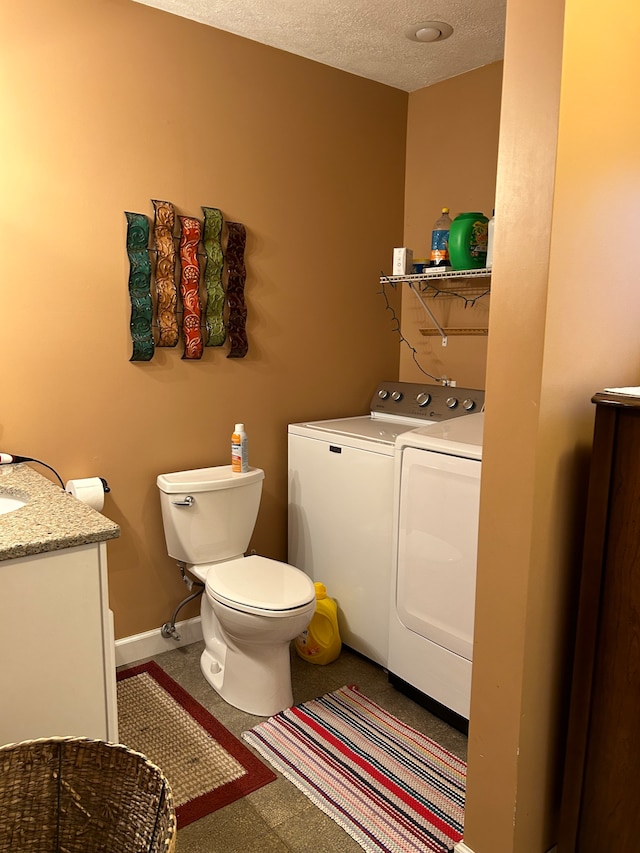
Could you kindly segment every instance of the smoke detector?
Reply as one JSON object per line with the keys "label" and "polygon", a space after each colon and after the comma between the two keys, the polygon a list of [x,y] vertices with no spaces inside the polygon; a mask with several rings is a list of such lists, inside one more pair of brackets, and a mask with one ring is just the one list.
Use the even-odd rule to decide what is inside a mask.
{"label": "smoke detector", "polygon": [[453,32],[453,28],[447,23],[436,21],[426,21],[413,26],[405,32],[406,37],[414,41],[425,43],[429,43],[443,40],[449,37]]}

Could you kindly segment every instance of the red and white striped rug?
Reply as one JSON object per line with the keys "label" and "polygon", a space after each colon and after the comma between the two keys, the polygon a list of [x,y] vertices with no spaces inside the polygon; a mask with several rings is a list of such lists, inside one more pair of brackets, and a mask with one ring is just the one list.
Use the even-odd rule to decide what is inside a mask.
{"label": "red and white striped rug", "polygon": [[322,810],[337,822],[363,849],[372,853],[448,853],[462,837],[466,772],[466,764],[420,732],[406,725],[350,685],[320,698],[285,710],[243,733],[243,738]]}

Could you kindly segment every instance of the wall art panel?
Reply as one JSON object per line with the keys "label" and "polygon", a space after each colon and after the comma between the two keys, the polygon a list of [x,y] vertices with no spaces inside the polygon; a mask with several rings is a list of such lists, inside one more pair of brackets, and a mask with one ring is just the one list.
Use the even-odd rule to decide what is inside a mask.
{"label": "wall art panel", "polygon": [[154,222],[154,245],[156,253],[155,282],[157,305],[157,319],[159,330],[158,347],[173,347],[177,345],[179,337],[177,317],[177,288],[175,278],[176,254],[173,234],[175,219],[174,205],[169,202],[152,199],[155,213]]}
{"label": "wall art panel", "polygon": [[143,213],[125,212],[127,223],[127,232],[126,245],[130,268],[128,284],[131,307],[130,330],[133,346],[131,361],[150,361],[154,354],[154,343],[152,330],[153,310],[151,291],[151,263],[149,255],[149,241],[150,231],[148,218]]}
{"label": "wall art panel", "polygon": [[248,351],[248,343],[246,331],[246,325],[247,311],[244,293],[246,274],[244,259],[246,243],[246,230],[244,224],[233,222],[227,222],[228,234],[226,259],[228,274],[227,288],[228,316],[228,330],[230,342],[230,349],[227,358],[244,358]]}
{"label": "wall art panel", "polygon": [[184,350],[183,359],[201,359],[203,352],[203,340],[201,328],[201,322],[202,314],[199,291],[200,277],[200,270],[198,258],[198,250],[202,229],[200,221],[196,218],[185,216],[179,216],[181,228],[179,251],[181,271],[180,278],[180,294],[183,308],[182,327],[184,342]]}
{"label": "wall art panel", "polygon": [[225,342],[226,334],[224,323],[224,301],[225,295],[222,280],[224,261],[222,246],[222,236],[223,216],[219,208],[203,207],[204,219],[204,230],[203,243],[206,256],[204,282],[207,296],[206,305],[206,324],[207,336],[206,347],[220,346]]}

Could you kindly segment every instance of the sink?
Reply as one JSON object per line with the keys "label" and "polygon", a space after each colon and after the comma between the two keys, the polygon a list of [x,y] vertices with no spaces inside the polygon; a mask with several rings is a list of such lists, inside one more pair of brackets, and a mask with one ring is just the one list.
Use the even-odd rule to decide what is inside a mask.
{"label": "sink", "polygon": [[26,506],[27,501],[20,498],[4,494],[0,494],[0,515],[8,513]]}

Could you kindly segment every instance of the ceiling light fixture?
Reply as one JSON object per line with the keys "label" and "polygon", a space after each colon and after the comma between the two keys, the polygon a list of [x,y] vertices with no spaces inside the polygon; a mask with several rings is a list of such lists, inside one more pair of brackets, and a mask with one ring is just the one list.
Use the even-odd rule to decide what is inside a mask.
{"label": "ceiling light fixture", "polygon": [[426,43],[441,41],[449,37],[453,32],[453,28],[447,23],[436,21],[428,21],[413,26],[405,32],[406,37],[414,41]]}

